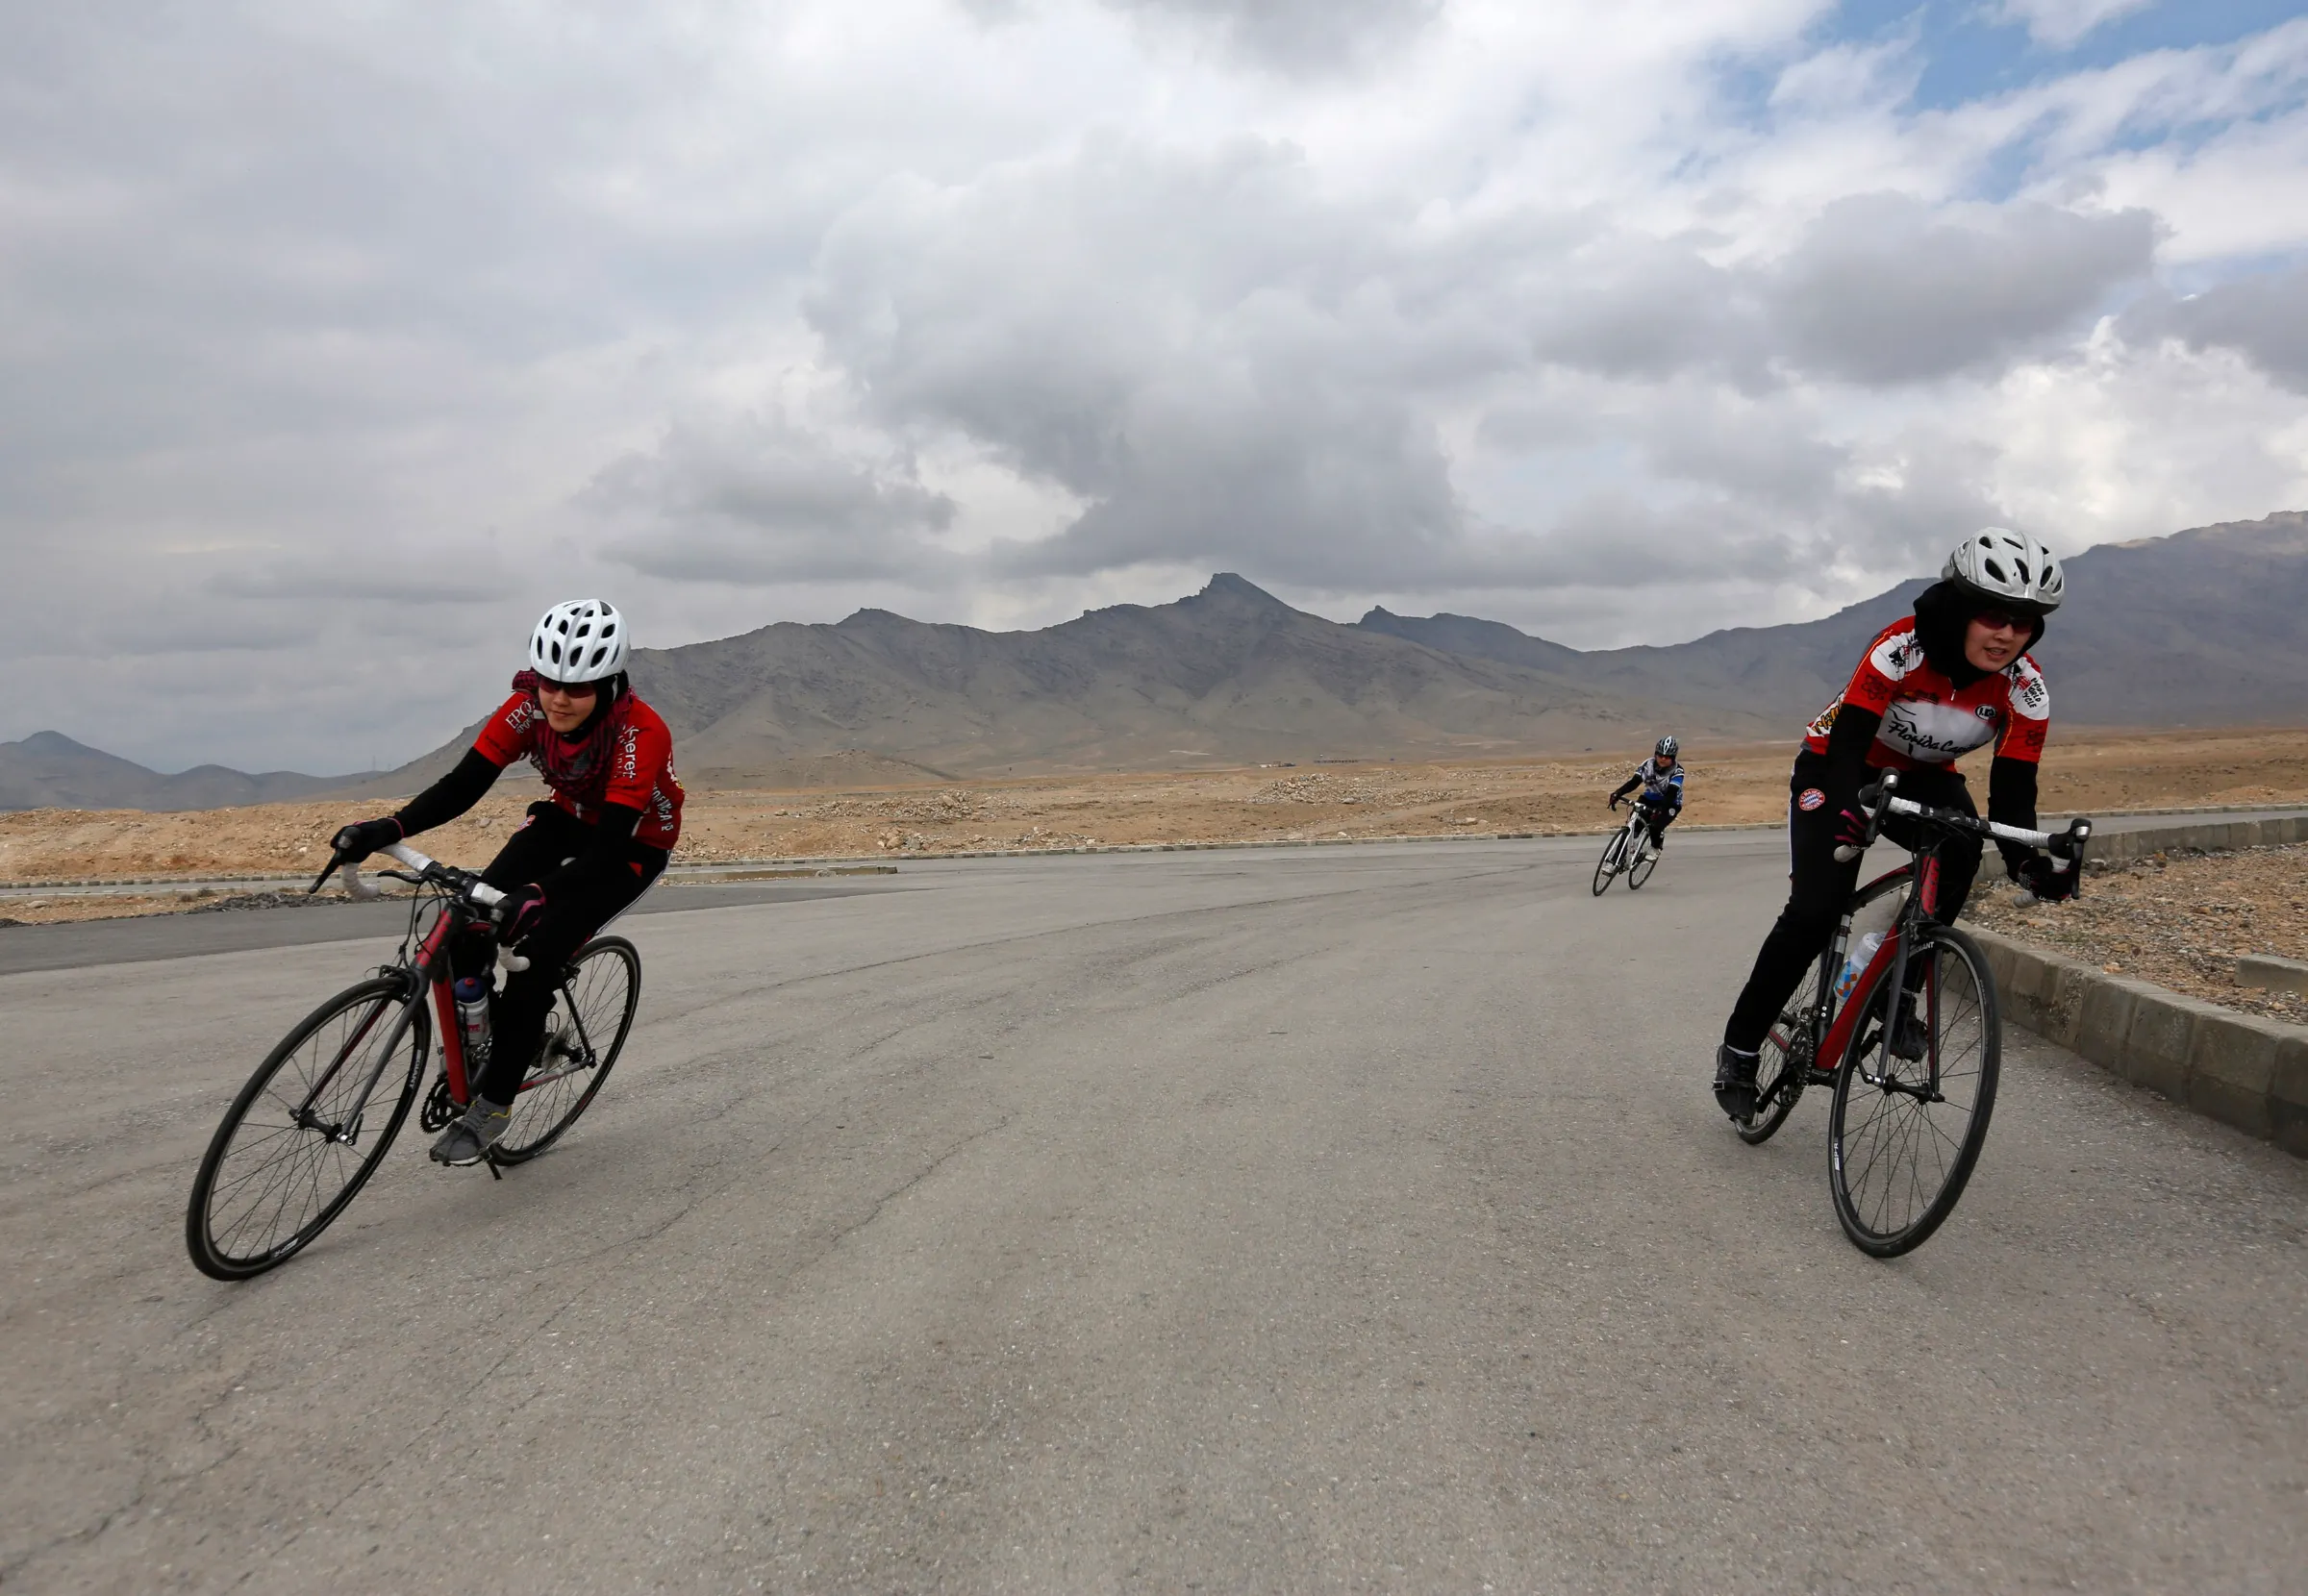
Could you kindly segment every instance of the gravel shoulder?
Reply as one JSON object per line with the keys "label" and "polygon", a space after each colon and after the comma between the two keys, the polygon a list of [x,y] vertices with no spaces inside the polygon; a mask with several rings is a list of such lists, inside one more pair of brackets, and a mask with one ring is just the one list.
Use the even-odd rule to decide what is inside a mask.
{"label": "gravel shoulder", "polygon": [[2019,909],[2001,884],[1977,894],[1965,918],[2007,935],[2117,973],[2151,982],[2191,997],[2298,1024],[2308,1024],[2308,998],[2237,985],[2233,965],[2245,954],[2308,960],[2308,845],[2210,854],[2162,854],[2088,877],[2080,899],[2066,905]]}

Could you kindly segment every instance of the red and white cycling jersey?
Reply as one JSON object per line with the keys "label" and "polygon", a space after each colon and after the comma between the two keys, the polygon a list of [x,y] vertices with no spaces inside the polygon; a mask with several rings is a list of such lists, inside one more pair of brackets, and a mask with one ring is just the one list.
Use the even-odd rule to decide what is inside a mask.
{"label": "red and white cycling jersey", "polygon": [[634,839],[651,847],[670,850],[678,839],[684,792],[674,771],[670,730],[654,711],[635,697],[623,709],[623,722],[609,738],[598,763],[589,750],[558,773],[544,754],[543,739],[555,736],[533,694],[523,690],[511,696],[480,730],[474,747],[501,769],[526,755],[552,786],[555,805],[587,824],[598,823],[602,804],[613,803],[641,810]]}
{"label": "red and white cycling jersey", "polygon": [[1867,755],[1869,767],[1905,770],[1950,764],[1961,756],[1994,741],[1996,755],[2034,763],[2040,761],[2048,730],[2048,688],[2032,657],[2023,654],[2009,665],[1960,689],[1927,661],[1911,616],[1879,632],[1843,693],[1809,726],[1804,743],[1812,752],[1824,754],[1833,721],[1844,706],[1850,705],[1880,714],[1883,722]]}

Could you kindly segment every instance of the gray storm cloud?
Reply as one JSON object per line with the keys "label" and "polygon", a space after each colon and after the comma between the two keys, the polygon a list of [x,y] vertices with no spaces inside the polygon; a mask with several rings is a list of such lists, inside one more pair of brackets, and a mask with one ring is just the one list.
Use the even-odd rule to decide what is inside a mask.
{"label": "gray storm cloud", "polygon": [[1285,72],[1329,71],[1366,63],[1377,51],[1405,43],[1434,22],[1442,10],[1442,0],[1106,0],[1115,10],[1146,16],[1186,21],[1213,28],[1232,51],[1261,65]]}
{"label": "gray storm cloud", "polygon": [[2142,337],[2172,337],[2196,349],[2223,348],[2234,350],[2295,391],[2308,392],[2308,264],[2241,277],[2182,300],[2160,294],[2142,303],[2124,320],[2129,333]]}
{"label": "gray storm cloud", "polygon": [[1870,386],[1922,380],[2008,361],[2104,306],[2110,291],[2147,273],[2157,238],[2157,220],[2142,210],[2091,216],[2034,203],[1961,208],[1949,217],[1900,194],[1869,194],[1843,198],[1829,205],[1800,244],[1769,276],[1767,289],[1780,355],[1807,371]]}
{"label": "gray storm cloud", "polygon": [[930,538],[954,519],[953,500],[920,486],[909,461],[846,458],[781,416],[754,416],[724,426],[676,425],[652,450],[629,453],[603,468],[586,492],[586,504],[613,532],[607,552],[645,573],[680,579],[730,582],[823,581],[953,574],[953,560]]}
{"label": "gray storm cloud", "polygon": [[[1848,484],[1849,450],[1818,435],[1818,409],[1773,404],[1770,395],[1819,381],[1884,391],[1962,373],[1987,378],[2076,330],[2150,264],[2157,226],[2144,211],[2084,215],[2031,202],[1936,208],[1892,193],[1836,201],[1779,256],[1722,267],[1693,238],[1654,238],[1539,212],[1443,230],[1417,227],[1408,211],[1326,198],[1291,147],[1247,139],[1198,158],[1097,140],[1067,158],[1019,164],[963,187],[894,184],[832,228],[806,308],[831,357],[855,375],[874,417],[895,430],[957,430],[1091,506],[1058,536],[997,551],[998,570],[1071,574],[1177,561],[1235,563],[1319,590],[1609,581],[1593,551],[1631,538],[1661,552],[1617,578],[1634,586],[1690,575],[1711,561],[1753,576],[1819,577],[1818,539],[1895,557],[1913,518],[1882,515],[1883,486]],[[1565,490],[1558,513],[1511,536],[1468,511],[1442,438],[1442,416],[1468,402],[1518,412],[1518,389],[1559,368],[1635,385],[1643,402],[1568,429],[1585,450],[1618,449],[1652,462],[1652,492]],[[1990,501],[1972,490],[1953,497],[1972,516]]]}

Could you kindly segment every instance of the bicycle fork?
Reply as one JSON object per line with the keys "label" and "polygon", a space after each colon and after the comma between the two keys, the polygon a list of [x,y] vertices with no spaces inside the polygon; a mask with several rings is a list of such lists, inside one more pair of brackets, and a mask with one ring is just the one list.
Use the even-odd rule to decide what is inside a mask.
{"label": "bicycle fork", "polygon": [[370,1034],[385,1011],[378,1008],[346,1042],[293,1112],[292,1121],[297,1127],[321,1135],[329,1140],[349,1147],[357,1142],[366,1107],[402,1038],[414,1021],[414,1008],[421,1000],[421,992],[403,1002],[396,1021],[377,1054],[377,1061],[344,1117],[335,1125],[321,1122],[313,1111],[314,1104]]}

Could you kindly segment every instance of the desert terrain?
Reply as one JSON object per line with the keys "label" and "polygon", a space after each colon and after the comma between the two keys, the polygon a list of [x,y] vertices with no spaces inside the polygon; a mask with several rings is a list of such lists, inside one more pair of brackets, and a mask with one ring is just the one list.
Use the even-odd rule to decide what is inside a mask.
{"label": "desert terrain", "polygon": [[2237,985],[2234,964],[2245,954],[2308,960],[2308,847],[2295,846],[2207,855],[2156,856],[2089,877],[2079,900],[2059,906],[2017,908],[2008,892],[1977,893],[1965,918],[2105,970],[2150,982],[2193,997],[2299,1024],[2308,1024],[2308,997]]}
{"label": "desert terrain", "polygon": [[[699,790],[690,793],[676,863],[711,864],[762,860],[902,859],[978,850],[1050,850],[1100,845],[1607,830],[1615,821],[1601,801],[1643,753],[1639,745],[1615,756],[1450,762],[1368,762],[813,790]],[[0,883],[25,885],[147,878],[187,881],[316,870],[327,857],[326,836],[349,819],[391,809],[389,800],[362,804],[296,802],[179,813],[42,810],[0,814]],[[2045,769],[2045,813],[2308,802],[2308,730],[2224,729],[2199,732],[2071,734],[2053,745]],[[1689,746],[1687,825],[1769,823],[1785,809],[1788,745]],[[425,850],[456,863],[485,863],[541,787],[511,776],[472,813],[425,836]],[[196,907],[217,896],[162,889],[146,895],[11,897],[0,913],[24,923]]]}

